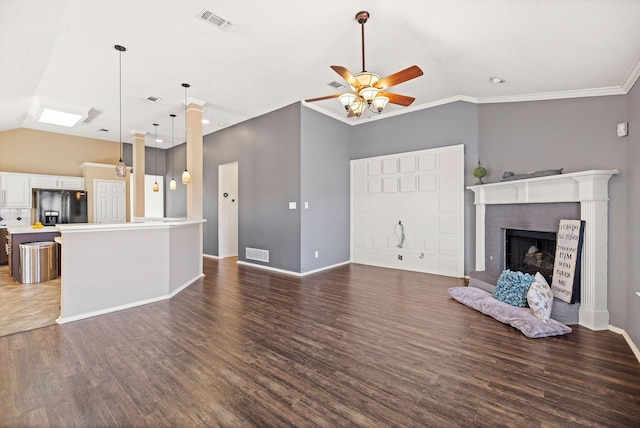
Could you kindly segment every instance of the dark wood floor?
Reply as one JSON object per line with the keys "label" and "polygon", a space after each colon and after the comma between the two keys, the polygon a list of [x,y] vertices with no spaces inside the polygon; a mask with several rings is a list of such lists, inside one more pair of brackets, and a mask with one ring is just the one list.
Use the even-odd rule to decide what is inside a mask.
{"label": "dark wood floor", "polygon": [[462,280],[351,264],[300,279],[234,264],[234,260],[205,260],[205,277],[168,301],[62,325],[55,325],[0,338],[0,426],[274,426],[283,426],[513,427],[640,427],[640,365],[621,336],[609,331],[597,332],[578,327],[568,336],[530,340],[517,331],[450,299],[446,288],[463,284]]}

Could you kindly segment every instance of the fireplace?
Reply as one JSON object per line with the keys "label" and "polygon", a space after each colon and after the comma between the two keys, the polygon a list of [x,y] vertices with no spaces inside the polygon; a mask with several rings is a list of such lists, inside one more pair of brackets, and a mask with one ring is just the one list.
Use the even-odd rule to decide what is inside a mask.
{"label": "fireplace", "polygon": [[534,275],[538,272],[543,275],[549,284],[552,284],[552,279],[556,246],[556,233],[551,232],[535,231],[512,229],[505,229],[505,253],[504,257],[505,263],[505,269],[509,269],[513,271],[520,271]]}
{"label": "fireplace", "polygon": [[[527,219],[536,219],[537,206],[551,204],[578,203],[580,211],[579,219],[585,221],[584,243],[581,266],[581,299],[579,311],[579,324],[593,330],[607,330],[609,326],[609,314],[607,304],[608,282],[607,268],[608,248],[608,182],[612,176],[620,173],[616,169],[583,171],[549,176],[471,186],[467,187],[474,192],[474,203],[476,207],[476,272],[485,274],[498,267],[497,259],[504,256],[492,252],[502,238],[491,239],[490,224],[492,217],[488,212],[489,207],[502,205],[521,206],[527,211],[520,216],[522,223],[527,223]],[[550,230],[557,230],[557,226],[553,229],[535,227],[525,224],[526,227],[514,227],[519,229]],[[508,227],[515,228],[510,225],[502,225]]]}

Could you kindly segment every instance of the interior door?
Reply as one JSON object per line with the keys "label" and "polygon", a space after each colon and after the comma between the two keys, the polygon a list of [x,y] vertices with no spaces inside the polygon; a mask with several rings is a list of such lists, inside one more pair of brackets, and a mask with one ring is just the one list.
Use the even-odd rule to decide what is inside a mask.
{"label": "interior door", "polygon": [[234,162],[219,166],[219,187],[218,196],[219,210],[218,233],[219,239],[218,248],[219,257],[230,257],[238,255],[238,162]]}
{"label": "interior door", "polygon": [[125,181],[98,180],[94,180],[94,211],[95,223],[124,223],[126,220],[125,209],[126,211],[125,188]]}

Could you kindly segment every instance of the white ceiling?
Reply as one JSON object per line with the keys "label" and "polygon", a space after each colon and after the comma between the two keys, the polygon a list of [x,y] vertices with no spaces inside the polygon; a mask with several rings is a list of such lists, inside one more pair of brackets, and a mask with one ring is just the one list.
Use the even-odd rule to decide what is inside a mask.
{"label": "white ceiling", "polygon": [[[115,141],[119,141],[118,56],[115,43],[128,48],[122,55],[122,133],[127,142],[131,130],[148,132],[147,145],[153,145],[153,123],[159,123],[160,148],[171,146],[171,113],[176,114],[175,143],[184,141],[184,82],[191,84],[187,98],[205,101],[204,116],[212,122],[204,127],[205,134],[222,129],[217,123],[232,125],[301,100],[337,93],[328,83],[344,81],[328,67],[341,64],[353,73],[361,71],[361,34],[354,14],[363,9],[372,14],[365,27],[366,68],[384,77],[414,64],[423,69],[425,75],[391,88],[390,92],[416,97],[412,107],[389,106],[382,115],[347,119],[337,99],[308,103],[309,107],[354,125],[458,99],[481,103],[627,93],[640,73],[640,0],[328,0],[313,3],[299,0],[1,0],[0,9],[0,131],[23,127]],[[91,106],[96,116],[73,128],[37,124],[28,113],[35,100]],[[196,16],[205,8],[232,23],[227,32]],[[503,77],[507,83],[497,85],[488,82],[491,76]],[[145,100],[150,95],[161,99],[156,104]]]}

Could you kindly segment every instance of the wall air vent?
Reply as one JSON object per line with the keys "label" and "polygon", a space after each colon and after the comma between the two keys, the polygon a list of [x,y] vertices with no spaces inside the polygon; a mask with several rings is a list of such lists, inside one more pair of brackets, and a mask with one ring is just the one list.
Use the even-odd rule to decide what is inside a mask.
{"label": "wall air vent", "polygon": [[269,261],[269,252],[268,250],[258,249],[246,247],[246,251],[245,258],[248,260],[254,260],[268,263]]}
{"label": "wall air vent", "polygon": [[217,15],[205,8],[196,16],[202,20],[209,22],[216,26],[220,29],[224,31],[229,31],[231,26],[231,22]]}

